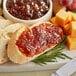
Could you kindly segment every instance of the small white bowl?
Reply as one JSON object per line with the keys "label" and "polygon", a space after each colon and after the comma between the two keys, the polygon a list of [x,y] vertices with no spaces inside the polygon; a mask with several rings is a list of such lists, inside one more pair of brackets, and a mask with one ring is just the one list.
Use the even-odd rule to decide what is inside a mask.
{"label": "small white bowl", "polygon": [[6,7],[6,4],[7,0],[4,0],[3,7],[3,13],[5,17],[6,18],[15,22],[20,22],[28,24],[26,25],[31,25],[39,22],[43,22],[47,21],[51,18],[52,14],[52,0],[48,0],[50,1],[50,9],[49,10],[44,16],[37,19],[31,20],[23,20],[15,17],[11,15],[8,11]]}

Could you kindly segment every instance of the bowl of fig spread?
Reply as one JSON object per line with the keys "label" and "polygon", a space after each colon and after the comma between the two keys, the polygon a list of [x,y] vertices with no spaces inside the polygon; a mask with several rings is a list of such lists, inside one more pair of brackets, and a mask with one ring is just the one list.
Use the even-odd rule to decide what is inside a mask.
{"label": "bowl of fig spread", "polygon": [[4,0],[3,6],[5,7],[3,8],[4,10],[3,9],[4,15],[5,17],[15,22],[23,22],[29,25],[31,25],[38,22],[41,22],[49,20],[52,14],[52,1],[50,0]]}

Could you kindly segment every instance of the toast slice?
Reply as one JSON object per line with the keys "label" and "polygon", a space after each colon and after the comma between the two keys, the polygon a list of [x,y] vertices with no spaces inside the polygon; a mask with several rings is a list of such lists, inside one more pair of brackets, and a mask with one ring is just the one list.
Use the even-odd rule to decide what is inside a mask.
{"label": "toast slice", "polygon": [[6,49],[7,48],[7,44],[8,40],[5,38],[1,36],[0,41],[0,64],[4,63],[9,60],[7,56]]}
{"label": "toast slice", "polygon": [[13,24],[13,22],[9,20],[1,19],[0,20],[0,29],[3,29],[12,24]]}
{"label": "toast slice", "polygon": [[11,37],[13,33],[17,31],[19,29],[26,26],[23,26],[26,24],[18,23],[14,23],[16,24],[11,24],[11,25],[3,29],[1,34],[0,37],[0,64],[7,62],[9,59],[7,55],[7,51],[8,41]]}
{"label": "toast slice", "polygon": [[[23,53],[23,48],[20,47],[19,49],[19,46],[16,44],[18,40],[20,39],[25,30],[25,33],[29,30],[26,28],[26,31],[25,28],[21,28],[17,30],[12,36],[8,43],[7,53],[10,60],[15,63],[17,63],[17,64],[23,64],[23,63],[26,63],[34,59],[33,59],[46,52],[46,51],[48,51],[49,49],[51,49],[57,45],[57,43],[49,44],[50,46],[46,48],[45,50],[37,54],[32,56],[27,56],[26,53]],[[49,22],[38,23],[30,27],[29,28],[30,31],[32,32],[31,30],[34,28],[35,28],[35,27],[38,28],[40,26],[44,25],[44,27],[42,27],[42,29],[45,29],[45,25],[48,24],[50,27],[52,24]],[[27,42],[26,36],[24,35],[24,38],[22,37],[22,39],[24,39],[24,41],[21,41],[21,43],[20,44],[22,44],[25,47],[31,48],[33,46],[29,45],[29,39],[28,39],[28,42]],[[62,29],[58,27],[56,27],[56,28],[58,28],[58,32],[62,34],[63,37],[63,32],[62,32]],[[43,32],[40,33],[43,35],[42,38],[43,38],[44,35],[44,33],[46,34],[45,31],[43,30],[44,31],[44,33]],[[34,49],[30,51],[34,53],[36,50]],[[35,43],[33,44],[37,44],[38,42]],[[55,35],[59,36],[55,33]],[[34,35],[32,34],[31,36],[33,35],[34,38]],[[27,36],[30,36],[27,34]],[[55,28],[55,26],[53,26]],[[38,31],[37,33],[39,33]],[[27,43],[27,45],[25,43]],[[29,46],[27,46],[28,44]],[[36,33],[36,32],[33,32]],[[25,41],[26,40],[26,42]],[[43,43],[43,41],[42,42]],[[40,44],[40,45],[42,45]],[[44,48],[42,47],[42,48]],[[38,27],[37,26],[38,26]],[[55,31],[55,30],[54,30]],[[59,37],[60,38],[60,37]],[[36,38],[37,39],[37,38]],[[35,40],[35,39],[34,39]],[[24,42],[25,42],[25,43]],[[31,43],[31,42],[30,42]],[[45,43],[45,42],[44,42]],[[45,44],[44,44],[45,45]],[[46,46],[45,46],[46,47]],[[41,49],[40,49],[41,50]],[[26,50],[25,51],[26,51]]]}
{"label": "toast slice", "polygon": [[[0,37],[2,33],[5,28],[12,24],[13,24],[13,22],[9,20],[1,19],[0,20]],[[1,17],[2,17],[2,16],[1,15]]]}
{"label": "toast slice", "polygon": [[[4,63],[4,62],[8,61],[7,54],[3,52],[7,51],[6,50],[6,46],[7,46],[6,43],[7,43],[7,39],[6,39],[3,37],[2,36],[3,30],[8,26],[13,23],[13,22],[9,20],[5,20],[1,15],[0,18],[0,44],[1,42],[0,47],[0,64]],[[4,45],[5,45],[6,45],[5,47]]]}
{"label": "toast slice", "polygon": [[0,19],[4,19],[4,17],[0,16]]}

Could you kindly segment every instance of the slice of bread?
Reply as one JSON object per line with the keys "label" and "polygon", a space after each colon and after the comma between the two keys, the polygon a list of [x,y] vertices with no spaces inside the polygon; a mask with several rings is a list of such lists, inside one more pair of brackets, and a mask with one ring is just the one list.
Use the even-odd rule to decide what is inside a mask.
{"label": "slice of bread", "polygon": [[[50,44],[52,45],[43,52],[39,54],[32,56],[34,57],[29,57],[24,54],[21,52],[16,44],[16,42],[19,38],[19,37],[24,30],[25,32],[25,28],[21,28],[15,32],[12,36],[8,43],[8,46],[7,53],[10,60],[15,63],[22,64],[30,61],[42,54],[49,50],[50,49],[51,49],[57,45],[58,44]],[[36,24],[29,28],[31,29],[36,26],[38,26],[42,23],[37,23],[39,24]],[[52,24],[48,22],[47,22],[43,22],[45,23]],[[62,31],[60,28],[59,31]]]}
{"label": "slice of bread", "polygon": [[4,19],[4,17],[0,16],[0,19]]}
{"label": "slice of bread", "polygon": [[0,20],[0,37],[1,35],[2,34],[4,29],[12,24],[13,24],[13,22],[9,20],[1,19]]}
{"label": "slice of bread", "polygon": [[26,24],[18,23],[14,23],[16,24],[11,24],[11,25],[3,29],[2,32],[0,36],[0,64],[4,63],[9,60],[8,56],[7,55],[7,51],[8,41],[11,37],[13,33],[17,31],[19,29],[26,26],[23,26]]}
{"label": "slice of bread", "polygon": [[6,52],[7,44],[8,40],[5,38],[1,36],[0,39],[0,64],[4,63],[4,62],[8,61],[7,53]]}
{"label": "slice of bread", "polygon": [[9,20],[1,19],[0,20],[0,29],[3,29],[12,24],[13,24],[13,22]]}
{"label": "slice of bread", "polygon": [[[6,39],[2,36],[4,29],[8,26],[13,23],[13,22],[9,20],[5,20],[1,15],[0,18],[0,44],[1,42],[0,47],[0,64],[4,63],[4,62],[8,61],[7,54],[3,52],[6,52],[7,40],[8,39]],[[5,45],[5,46],[4,47],[4,45]]]}

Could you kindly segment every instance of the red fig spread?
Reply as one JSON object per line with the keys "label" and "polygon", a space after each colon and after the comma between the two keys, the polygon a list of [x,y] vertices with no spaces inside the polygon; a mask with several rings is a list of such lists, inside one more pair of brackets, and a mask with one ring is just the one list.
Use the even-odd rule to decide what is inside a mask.
{"label": "red fig spread", "polygon": [[33,27],[31,30],[29,29],[25,31],[23,31],[16,43],[16,44],[21,52],[25,54],[26,56],[31,57],[35,55],[39,54],[46,50],[48,48],[55,44],[57,44],[62,41],[63,37],[63,31],[58,27],[56,27],[50,24],[46,23],[43,23],[38,26]]}
{"label": "red fig spread", "polygon": [[7,0],[6,6],[9,13],[15,17],[21,19],[25,20],[36,19],[41,17],[45,15],[48,11],[50,7],[50,2],[47,0]]}

